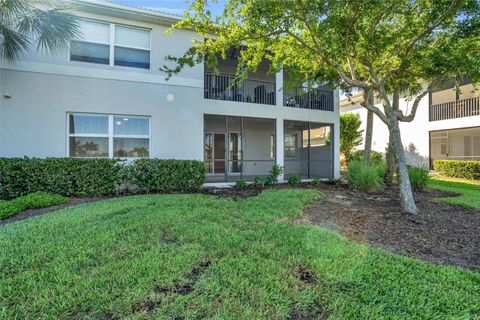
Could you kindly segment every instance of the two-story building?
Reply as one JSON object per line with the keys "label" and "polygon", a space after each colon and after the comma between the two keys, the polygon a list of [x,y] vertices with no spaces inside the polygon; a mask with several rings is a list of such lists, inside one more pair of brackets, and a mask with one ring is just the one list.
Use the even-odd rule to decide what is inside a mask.
{"label": "two-story building", "polygon": [[239,52],[233,49],[227,59],[220,62],[217,73],[201,65],[186,69],[167,81],[166,74],[159,70],[168,55],[181,56],[191,45],[191,39],[200,36],[188,30],[178,30],[166,36],[165,31],[182,17],[156,11],[92,0],[74,0],[72,10],[79,16],[82,36],[71,41],[69,48],[54,53],[30,51],[15,63],[0,62],[0,157],[104,157],[132,159],[142,157],[204,160],[208,182],[227,182],[267,175],[273,164],[284,166],[285,175],[298,174],[305,179],[317,177],[324,178],[339,176],[339,90],[327,88],[283,90],[284,72],[270,74],[267,60],[241,84],[232,85]]}
{"label": "two-story building", "polygon": [[[400,124],[403,144],[405,148],[407,159],[409,165],[433,165],[433,160],[441,159],[464,160],[480,160],[480,100],[478,92],[470,81],[466,80],[461,84],[459,93],[453,86],[432,92],[421,100],[415,118],[412,122]],[[362,121],[362,129],[365,130],[366,126],[367,110],[360,105],[363,100],[362,92],[349,98],[342,99],[340,103],[341,113],[359,113]],[[386,126],[379,118],[375,116],[373,130],[372,149],[384,153],[388,145],[388,130]],[[400,98],[400,108],[406,114],[410,112],[414,101]],[[363,149],[363,144],[357,148]]]}

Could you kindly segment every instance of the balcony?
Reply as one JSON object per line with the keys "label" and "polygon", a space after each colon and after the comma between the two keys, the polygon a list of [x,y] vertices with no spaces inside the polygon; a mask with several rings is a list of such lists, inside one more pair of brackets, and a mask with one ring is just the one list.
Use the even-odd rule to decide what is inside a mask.
{"label": "balcony", "polygon": [[235,83],[235,76],[231,74],[215,74],[212,72],[205,72],[204,79],[204,98],[208,99],[243,102],[272,105],[276,105],[275,88],[275,81],[270,81],[246,78],[239,83]]}
{"label": "balcony", "polygon": [[288,107],[292,107],[325,111],[334,111],[333,91],[321,88],[296,87],[292,89],[284,89],[284,106]]}
{"label": "balcony", "polygon": [[460,118],[480,115],[480,99],[479,97],[472,98],[454,101],[432,105],[430,106],[429,113],[429,121],[438,121],[443,120]]}

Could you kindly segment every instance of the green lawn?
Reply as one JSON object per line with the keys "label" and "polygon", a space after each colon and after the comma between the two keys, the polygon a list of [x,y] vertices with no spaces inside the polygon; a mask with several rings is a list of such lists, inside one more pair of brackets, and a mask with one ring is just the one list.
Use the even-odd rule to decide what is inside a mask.
{"label": "green lawn", "polygon": [[480,183],[472,181],[460,179],[443,177],[433,177],[428,184],[428,188],[459,193],[462,195],[456,197],[452,197],[437,199],[441,201],[453,204],[458,204],[478,208],[480,208]]}
{"label": "green lawn", "polygon": [[367,319],[478,319],[480,315],[480,274],[459,268],[437,266],[352,243],[335,233],[310,225],[291,222],[301,214],[300,208],[319,195],[315,190],[267,190],[257,197],[239,201],[199,195],[160,195],[128,197],[68,208],[58,212],[7,225],[0,229],[0,319],[62,318],[75,319],[95,318],[224,319],[315,319],[319,318],[344,319],[362,318]]}

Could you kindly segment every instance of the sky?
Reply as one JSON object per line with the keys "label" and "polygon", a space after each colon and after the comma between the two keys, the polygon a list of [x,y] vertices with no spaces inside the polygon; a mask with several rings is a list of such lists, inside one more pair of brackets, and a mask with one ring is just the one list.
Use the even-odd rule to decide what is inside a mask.
{"label": "sky", "polygon": [[[174,14],[179,15],[183,15],[183,10],[187,9],[190,1],[186,0],[115,0],[113,1],[120,4],[124,4],[131,5],[151,9]],[[225,0],[219,0],[218,3],[212,5],[211,9],[215,15],[219,14],[224,4]]]}

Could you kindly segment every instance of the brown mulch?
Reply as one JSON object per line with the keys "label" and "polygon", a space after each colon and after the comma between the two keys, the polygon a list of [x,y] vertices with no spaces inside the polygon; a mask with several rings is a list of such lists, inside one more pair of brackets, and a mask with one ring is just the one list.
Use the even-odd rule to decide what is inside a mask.
{"label": "brown mulch", "polygon": [[323,187],[321,191],[326,195],[323,199],[314,201],[308,208],[304,209],[305,216],[304,221],[338,231],[352,240],[388,250],[395,253],[417,258],[439,264],[453,265],[480,270],[480,210],[461,206],[448,204],[434,201],[434,198],[456,196],[454,194],[436,190],[427,190],[420,192],[415,192],[414,197],[421,214],[411,215],[402,212],[398,198],[398,190],[394,188],[388,189],[381,193],[373,194],[358,193],[344,188]]}

